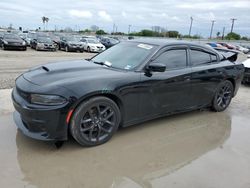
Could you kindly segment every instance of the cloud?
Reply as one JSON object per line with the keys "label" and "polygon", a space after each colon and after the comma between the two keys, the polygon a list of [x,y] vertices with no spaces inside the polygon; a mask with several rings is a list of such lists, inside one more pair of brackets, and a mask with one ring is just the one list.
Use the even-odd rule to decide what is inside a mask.
{"label": "cloud", "polygon": [[105,11],[99,11],[98,14],[102,21],[103,20],[108,22],[112,22],[113,20],[111,16]]}
{"label": "cloud", "polygon": [[83,18],[92,18],[93,15],[92,14],[90,11],[76,10],[70,10],[69,13],[72,17]]}
{"label": "cloud", "polygon": [[123,18],[127,18],[127,13],[124,11],[122,11],[122,16]]}

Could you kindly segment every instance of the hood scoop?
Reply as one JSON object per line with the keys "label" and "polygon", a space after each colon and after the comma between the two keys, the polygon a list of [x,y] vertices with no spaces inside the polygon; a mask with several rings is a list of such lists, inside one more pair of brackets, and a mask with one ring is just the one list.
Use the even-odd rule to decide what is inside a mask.
{"label": "hood scoop", "polygon": [[41,66],[43,67],[41,68],[47,72],[51,71],[48,69],[50,68],[48,68],[44,66]]}

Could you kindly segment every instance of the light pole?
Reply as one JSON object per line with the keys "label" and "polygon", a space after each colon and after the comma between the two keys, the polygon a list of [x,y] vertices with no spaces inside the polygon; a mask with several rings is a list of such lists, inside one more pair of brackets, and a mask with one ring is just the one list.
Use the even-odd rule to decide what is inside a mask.
{"label": "light pole", "polygon": [[129,25],[128,28],[128,34],[130,34],[131,25]]}
{"label": "light pole", "polygon": [[235,18],[230,19],[232,20],[231,31],[232,34],[233,30],[235,20],[238,20]]}
{"label": "light pole", "polygon": [[194,18],[190,17],[191,20],[189,32],[189,36],[191,36],[191,32],[192,28],[193,19]]}
{"label": "light pole", "polygon": [[213,29],[215,21],[216,20],[212,20],[212,23],[210,33],[210,40],[212,37]]}

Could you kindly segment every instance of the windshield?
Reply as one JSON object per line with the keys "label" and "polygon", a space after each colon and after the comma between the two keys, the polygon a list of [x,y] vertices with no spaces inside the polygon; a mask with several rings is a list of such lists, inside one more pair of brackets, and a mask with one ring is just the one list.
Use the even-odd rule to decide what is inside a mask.
{"label": "windshield", "polygon": [[46,38],[44,37],[42,38],[38,38],[38,42],[47,43],[51,43],[52,42],[50,38]]}
{"label": "windshield", "polygon": [[88,43],[96,44],[100,43],[96,40],[94,39],[87,39]]}
{"label": "windshield", "polygon": [[156,46],[152,45],[144,44],[140,43],[124,42],[112,47],[98,55],[91,59],[92,61],[97,62],[102,62],[106,64],[108,64],[112,67],[122,69],[129,70],[133,69],[138,66],[155,50]]}
{"label": "windshield", "polygon": [[4,38],[7,39],[12,39],[19,40],[20,38],[20,37],[16,35],[8,34],[9,35],[4,35]]}
{"label": "windshield", "polygon": [[76,37],[66,37],[65,39],[68,41],[75,42],[79,42],[80,40],[80,38]]}

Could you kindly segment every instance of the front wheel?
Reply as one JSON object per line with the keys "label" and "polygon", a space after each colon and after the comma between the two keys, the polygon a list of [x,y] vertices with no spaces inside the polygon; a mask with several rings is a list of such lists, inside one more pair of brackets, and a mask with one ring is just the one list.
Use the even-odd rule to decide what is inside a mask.
{"label": "front wheel", "polygon": [[233,84],[229,81],[227,80],[223,82],[222,82],[217,89],[213,100],[212,107],[214,111],[219,112],[224,111],[229,105],[233,96],[234,88]]}
{"label": "front wheel", "polygon": [[120,111],[116,103],[110,99],[105,97],[95,97],[83,102],[75,111],[72,118],[70,125],[70,130],[72,135],[76,141],[80,144],[84,146],[96,146],[104,143],[111,139],[111,138],[118,128],[120,121]]}

